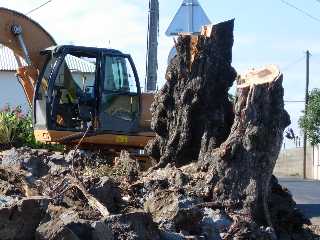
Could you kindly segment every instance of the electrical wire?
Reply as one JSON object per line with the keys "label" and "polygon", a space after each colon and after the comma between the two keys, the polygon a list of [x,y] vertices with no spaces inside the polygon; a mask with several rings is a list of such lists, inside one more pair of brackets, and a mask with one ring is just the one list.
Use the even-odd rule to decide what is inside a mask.
{"label": "electrical wire", "polygon": [[282,68],[282,72],[283,71],[287,70],[292,67],[299,63],[305,59],[305,56],[303,56],[298,59],[290,63],[284,67]]}
{"label": "electrical wire", "polygon": [[50,0],[33,9],[26,13],[26,15],[28,15],[38,10],[43,7],[49,3],[53,1],[54,0]]}
{"label": "electrical wire", "polygon": [[[289,69],[302,61],[305,60],[305,56],[303,56],[301,57],[285,66],[285,67],[282,68],[282,71],[288,70]],[[286,99],[285,101],[284,99],[284,103],[292,103],[296,104],[301,103],[305,103],[305,101],[303,100],[290,100]]]}
{"label": "electrical wire", "polygon": [[[306,16],[307,16],[312,19],[316,21],[320,22],[320,18],[316,17],[312,15],[306,11],[301,9],[302,8],[299,8],[291,3],[288,2],[284,0],[281,0],[281,2],[292,8],[293,8],[302,13]],[[320,1],[319,2],[320,4]]]}

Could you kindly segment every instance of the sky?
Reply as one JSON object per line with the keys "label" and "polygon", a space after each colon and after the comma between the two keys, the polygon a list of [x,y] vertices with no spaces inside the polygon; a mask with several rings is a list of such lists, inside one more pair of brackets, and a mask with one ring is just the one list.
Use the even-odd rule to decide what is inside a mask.
{"label": "sky", "polygon": [[[255,0],[198,0],[212,22],[216,23],[235,18],[235,40],[233,52],[233,65],[239,73],[255,67],[260,67],[267,64],[277,64],[283,72],[284,78],[285,100],[303,101],[305,93],[305,52],[309,49],[312,55],[310,62],[310,89],[320,87],[320,33],[320,2],[316,0],[285,0],[313,16],[319,20],[314,19],[285,4],[282,0],[259,1]],[[39,23],[54,37],[58,44],[72,44],[99,47],[115,48],[132,55],[138,70],[140,80],[143,86],[145,75],[145,62],[147,38],[148,0],[54,0],[40,9],[28,15]],[[168,53],[173,45],[173,39],[164,35],[167,28],[183,0],[160,0],[160,12],[159,59],[158,85],[160,89],[165,82],[164,75],[166,70]],[[45,2],[45,0],[0,0],[0,6],[10,8],[20,12],[26,13]],[[304,107],[304,103],[292,103],[286,102],[286,108],[292,119],[292,127],[296,134],[301,133],[297,123]]]}

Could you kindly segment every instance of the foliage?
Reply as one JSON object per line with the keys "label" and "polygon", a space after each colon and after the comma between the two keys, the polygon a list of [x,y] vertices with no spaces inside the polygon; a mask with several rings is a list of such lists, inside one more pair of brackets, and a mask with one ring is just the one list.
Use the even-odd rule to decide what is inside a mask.
{"label": "foliage", "polygon": [[19,132],[21,128],[20,126],[21,120],[24,116],[22,116],[21,112],[21,108],[19,108],[11,109],[8,105],[7,107],[3,109],[0,113],[0,144],[4,146],[14,145],[12,144],[18,140],[18,138]]}
{"label": "foliage", "polygon": [[320,89],[314,89],[310,94],[309,98],[309,102],[307,108],[307,113],[306,113],[300,118],[299,122],[299,126],[306,132],[308,140],[312,145],[316,145],[320,143]]}
{"label": "foliage", "polygon": [[61,146],[49,145],[42,144],[37,142],[34,136],[32,122],[31,113],[24,114],[20,106],[13,108],[8,105],[4,109],[0,110],[0,149],[14,147],[20,147],[24,146],[34,148],[46,148],[50,150],[62,150]]}

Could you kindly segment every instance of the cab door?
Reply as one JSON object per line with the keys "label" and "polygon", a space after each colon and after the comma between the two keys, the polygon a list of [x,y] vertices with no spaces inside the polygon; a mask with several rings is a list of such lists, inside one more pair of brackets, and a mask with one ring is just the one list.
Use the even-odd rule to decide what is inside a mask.
{"label": "cab door", "polygon": [[126,133],[138,131],[138,127],[140,111],[140,89],[138,77],[134,65],[130,56],[126,55],[115,55],[103,54],[102,68],[101,95],[99,111],[100,128],[102,131],[106,131]]}

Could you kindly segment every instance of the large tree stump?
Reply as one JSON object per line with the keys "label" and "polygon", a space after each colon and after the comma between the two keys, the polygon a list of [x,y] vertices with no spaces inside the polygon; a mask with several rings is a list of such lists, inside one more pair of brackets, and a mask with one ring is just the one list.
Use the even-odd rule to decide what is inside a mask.
{"label": "large tree stump", "polygon": [[228,137],[233,120],[233,115],[232,104],[228,98],[228,90],[232,85],[236,77],[236,72],[231,65],[232,57],[233,35],[233,30],[234,22],[232,20],[214,26],[209,32],[198,37],[184,36],[180,36],[176,44],[177,55],[171,62],[168,67],[166,75],[167,80],[164,86],[155,97],[155,101],[152,105],[151,110],[153,116],[151,125],[156,134],[156,138],[150,142],[146,149],[149,154],[154,158],[160,161],[159,166],[164,166],[168,163],[174,163],[179,166],[198,159],[200,151],[205,151],[212,148],[218,147]]}
{"label": "large tree stump", "polygon": [[152,125],[157,137],[147,145],[147,152],[158,161],[157,169],[170,163],[180,166],[196,160],[200,170],[208,172],[208,181],[212,186],[212,198],[222,204],[238,206],[236,210],[246,215],[250,219],[259,223],[272,225],[267,202],[270,190],[269,182],[281,147],[284,128],[290,124],[290,117],[284,109],[282,79],[282,75],[276,66],[271,65],[261,69],[251,71],[247,74],[237,79],[237,94],[234,108],[228,97],[228,90],[236,78],[236,73],[231,65],[232,57],[233,33],[233,20],[204,27],[199,37],[180,36],[176,42],[177,55],[169,64],[166,76],[167,81],[165,85],[156,96],[152,108]]}
{"label": "large tree stump", "polygon": [[214,191],[214,197],[221,202],[225,201],[240,204],[240,208],[253,219],[259,223],[266,223],[272,225],[268,209],[268,198],[270,190],[269,184],[272,174],[282,143],[284,130],[290,123],[290,117],[284,109],[283,97],[282,76],[276,66],[271,65],[264,68],[252,71],[242,77],[238,81],[238,88],[235,107],[235,119],[229,137],[219,148],[213,149],[209,149],[197,163],[202,167],[209,168],[211,183],[215,186]]}

